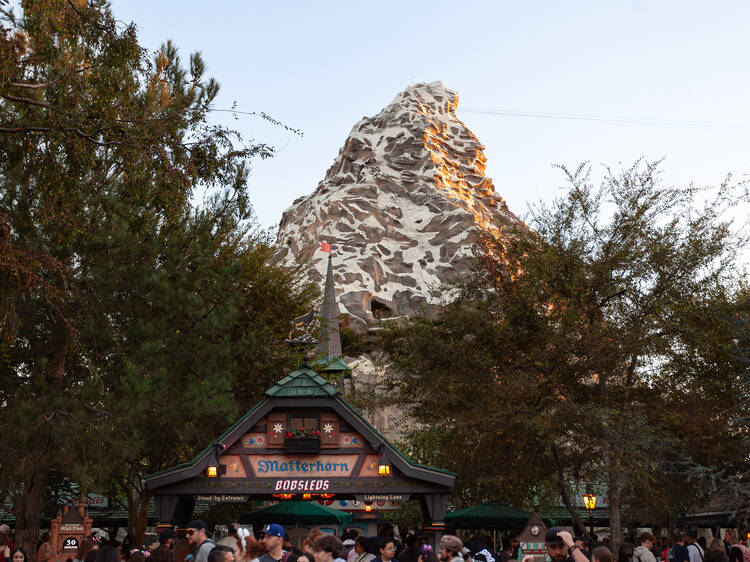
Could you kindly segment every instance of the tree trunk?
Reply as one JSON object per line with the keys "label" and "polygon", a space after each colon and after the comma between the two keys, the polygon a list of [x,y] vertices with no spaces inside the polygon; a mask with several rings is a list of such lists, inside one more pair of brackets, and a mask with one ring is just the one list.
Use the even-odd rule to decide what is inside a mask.
{"label": "tree trunk", "polygon": [[608,492],[609,502],[608,515],[609,513],[610,535],[611,539],[610,546],[615,556],[614,559],[618,560],[620,550],[623,540],[621,510],[621,487],[618,473],[610,467],[609,474],[609,487]]}
{"label": "tree trunk", "polygon": [[633,387],[635,370],[639,357],[637,353],[633,353],[626,372],[625,395],[619,405],[619,413],[614,433],[609,435],[610,449],[605,448],[603,454],[604,464],[608,473],[609,481],[608,489],[609,503],[608,513],[610,526],[611,548],[615,556],[614,560],[619,560],[619,554],[623,541],[621,508],[622,494],[622,472],[621,465],[624,453],[625,425],[625,413],[629,404]]}
{"label": "tree trunk", "polygon": [[151,497],[151,493],[150,490],[143,488],[140,494],[140,499],[136,516],[131,525],[133,529],[133,533],[138,544],[142,544],[144,539],[148,521],[148,508]]}
{"label": "tree trunk", "polygon": [[552,448],[553,455],[557,466],[557,477],[558,487],[562,502],[571,516],[576,534],[587,536],[589,536],[592,541],[594,537],[590,537],[589,532],[584,523],[581,519],[571,502],[569,496],[566,486],[566,479],[565,479],[562,465],[557,447],[553,445]]}
{"label": "tree trunk", "polygon": [[151,492],[147,489],[136,486],[130,482],[126,482],[124,486],[128,500],[128,532],[133,535],[136,544],[142,544],[146,531],[148,519],[148,507],[151,496]]}
{"label": "tree trunk", "polygon": [[29,560],[36,560],[37,543],[39,539],[40,523],[42,515],[43,492],[45,487],[46,472],[37,465],[30,468],[24,481],[22,490],[15,502],[16,528],[16,544],[25,550]]}

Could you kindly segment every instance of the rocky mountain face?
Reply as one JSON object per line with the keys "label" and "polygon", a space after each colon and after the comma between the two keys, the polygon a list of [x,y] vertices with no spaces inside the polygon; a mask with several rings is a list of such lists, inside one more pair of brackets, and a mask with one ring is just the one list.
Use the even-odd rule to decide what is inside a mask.
{"label": "rocky mountain face", "polygon": [[480,229],[496,230],[517,219],[494,189],[491,179],[485,176],[484,146],[457,117],[458,95],[438,82],[411,85],[374,117],[365,117],[354,126],[333,164],[312,194],[298,199],[284,213],[279,227],[278,242],[286,259],[311,263],[311,276],[323,283],[328,255],[318,250],[320,240],[331,244],[338,302],[343,317],[356,329],[366,329],[380,318],[414,314],[445,302],[441,286],[456,279],[467,271],[466,258],[471,252],[473,236]]}

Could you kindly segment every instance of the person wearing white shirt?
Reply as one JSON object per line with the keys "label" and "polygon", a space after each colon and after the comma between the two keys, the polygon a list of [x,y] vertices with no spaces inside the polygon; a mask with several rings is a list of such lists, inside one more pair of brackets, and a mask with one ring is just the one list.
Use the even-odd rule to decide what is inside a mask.
{"label": "person wearing white shirt", "polygon": [[701,546],[696,542],[697,536],[697,532],[693,530],[689,530],[686,535],[685,540],[687,550],[689,557],[689,562],[703,562],[704,558],[704,552]]}

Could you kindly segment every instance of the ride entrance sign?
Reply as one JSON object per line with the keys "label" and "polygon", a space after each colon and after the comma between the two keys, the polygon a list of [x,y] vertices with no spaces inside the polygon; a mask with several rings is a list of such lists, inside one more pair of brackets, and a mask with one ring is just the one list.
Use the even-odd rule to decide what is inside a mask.
{"label": "ride entrance sign", "polygon": [[67,505],[63,506],[57,517],[50,522],[50,553],[49,562],[64,562],[71,558],[75,558],[83,539],[91,534],[92,520],[86,513],[86,505],[81,501],[74,510]]}
{"label": "ride entrance sign", "polygon": [[205,502],[230,503],[243,503],[247,501],[250,495],[244,494],[202,494],[196,495],[196,501]]}
{"label": "ride entrance sign", "polygon": [[276,455],[256,455],[249,457],[253,472],[260,478],[299,477],[344,477],[351,476],[360,455],[319,455],[312,457],[307,457],[295,455]]}

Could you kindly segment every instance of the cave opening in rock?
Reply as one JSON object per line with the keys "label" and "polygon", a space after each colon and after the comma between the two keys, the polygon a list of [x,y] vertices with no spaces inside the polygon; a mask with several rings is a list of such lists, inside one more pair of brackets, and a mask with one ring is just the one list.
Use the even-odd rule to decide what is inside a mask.
{"label": "cave opening in rock", "polygon": [[384,303],[377,300],[374,297],[371,301],[371,311],[374,317],[377,319],[387,318],[395,316],[394,311],[388,306]]}

